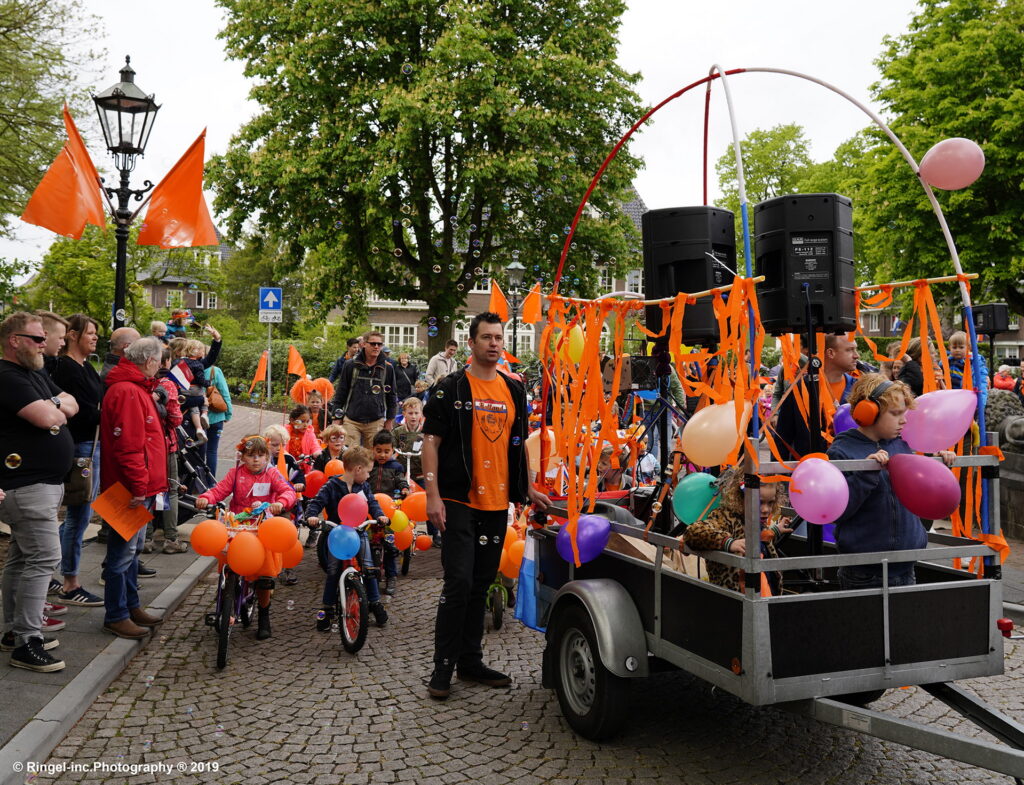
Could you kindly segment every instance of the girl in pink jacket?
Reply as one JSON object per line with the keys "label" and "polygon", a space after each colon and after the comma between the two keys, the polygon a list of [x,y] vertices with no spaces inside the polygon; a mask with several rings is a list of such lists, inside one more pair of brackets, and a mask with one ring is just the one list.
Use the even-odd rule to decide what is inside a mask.
{"label": "girl in pink jacket", "polygon": [[[275,516],[295,505],[297,497],[295,491],[275,467],[269,465],[269,447],[264,439],[258,435],[244,438],[237,447],[241,457],[241,464],[231,469],[223,480],[197,498],[196,509],[204,509],[211,503],[217,503],[231,496],[230,512],[239,513],[262,502],[270,502],[269,512]],[[261,640],[271,637],[269,611],[274,581],[270,576],[261,576],[255,584],[259,607],[257,639]]]}

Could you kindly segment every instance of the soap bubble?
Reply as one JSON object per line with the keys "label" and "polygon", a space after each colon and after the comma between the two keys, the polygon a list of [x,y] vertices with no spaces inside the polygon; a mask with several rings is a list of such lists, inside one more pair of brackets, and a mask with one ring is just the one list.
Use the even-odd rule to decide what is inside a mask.
{"label": "soap bubble", "polygon": [[436,326],[430,325],[432,326],[428,326],[427,332],[429,337],[435,337],[439,334],[439,330]]}
{"label": "soap bubble", "polygon": [[434,394],[436,398],[441,399],[445,398],[445,394],[443,390],[436,390],[438,391]]}
{"label": "soap bubble", "polygon": [[326,612],[322,610],[321,610],[317,612],[317,620],[322,620],[326,618]]}
{"label": "soap bubble", "polygon": [[486,546],[488,542],[488,539],[486,535],[481,535],[478,540],[480,546]]}
{"label": "soap bubble", "polygon": [[336,221],[335,222],[335,228],[340,229],[343,225],[342,221],[338,220]]}
{"label": "soap bubble", "polygon": [[115,427],[113,430],[113,434],[116,438],[117,437],[121,435],[122,431],[120,427]]}
{"label": "soap bubble", "polygon": [[521,437],[517,436],[513,436],[511,441],[513,446],[519,446],[521,442]]}
{"label": "soap bubble", "polygon": [[123,308],[119,309],[115,312],[115,318],[117,321],[124,322],[126,319],[126,312]]}
{"label": "soap bubble", "polygon": [[57,425],[52,425],[49,430],[51,434],[55,436],[59,434],[61,430],[61,426]]}
{"label": "soap bubble", "polygon": [[430,316],[427,321],[428,321],[428,325],[436,325],[437,321],[436,317],[432,316]]}
{"label": "soap bubble", "polygon": [[398,248],[395,248],[393,252],[394,256],[397,258],[402,257],[403,253],[402,249]]}
{"label": "soap bubble", "polygon": [[5,463],[6,468],[13,470],[19,468],[22,463],[22,458],[20,454],[16,453],[11,453],[6,456]]}
{"label": "soap bubble", "polygon": [[322,349],[326,344],[326,339],[320,336],[313,339],[313,343],[314,347],[318,349]]}
{"label": "soap bubble", "polygon": [[293,610],[294,608],[294,600],[288,600],[286,606],[288,610]]}
{"label": "soap bubble", "polygon": [[461,410],[463,405],[461,400],[456,400],[454,403],[454,408],[460,410]]}
{"label": "soap bubble", "polygon": [[404,63],[401,67],[402,73],[407,76],[412,74],[414,69],[412,63]]}
{"label": "soap bubble", "polygon": [[382,390],[380,385],[375,384],[371,386],[371,390],[370,390],[373,395],[377,395],[381,394]]}
{"label": "soap bubble", "polygon": [[435,274],[440,274],[442,271],[441,265],[437,264],[433,265],[432,270]]}

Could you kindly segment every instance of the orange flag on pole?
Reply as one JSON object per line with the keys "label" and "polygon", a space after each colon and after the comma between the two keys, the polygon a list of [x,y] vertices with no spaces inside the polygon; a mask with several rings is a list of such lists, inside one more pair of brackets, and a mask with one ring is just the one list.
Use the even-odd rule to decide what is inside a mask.
{"label": "orange flag on pole", "polygon": [[293,345],[289,345],[288,363],[287,368],[287,373],[297,375],[301,379],[305,379],[307,374],[304,361],[297,349]]}
{"label": "orange flag on pole", "polygon": [[525,324],[535,324],[543,319],[540,283],[538,282],[533,286],[523,302],[522,309],[522,322]]}
{"label": "orange flag on pole", "polygon": [[259,360],[257,369],[249,389],[249,393],[251,394],[258,383],[266,381],[267,375],[267,350],[264,350],[261,355]]}
{"label": "orange flag on pole", "polygon": [[491,278],[491,289],[488,310],[498,315],[503,322],[508,320],[509,317],[507,300],[497,283],[495,279]]}
{"label": "orange flag on pole", "polygon": [[101,197],[99,176],[66,105],[62,112],[68,138],[64,146],[33,193],[21,217],[25,221],[74,239],[80,239],[86,223],[102,227],[106,226],[106,216]]}
{"label": "orange flag on pole", "polygon": [[203,168],[206,128],[197,139],[153,191],[149,208],[138,238],[138,245],[156,245],[163,248],[206,246],[219,245],[218,239],[203,192]]}

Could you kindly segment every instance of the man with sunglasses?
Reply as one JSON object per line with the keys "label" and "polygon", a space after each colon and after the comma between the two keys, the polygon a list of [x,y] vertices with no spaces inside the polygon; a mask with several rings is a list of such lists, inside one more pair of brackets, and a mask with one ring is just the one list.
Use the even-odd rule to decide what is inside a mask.
{"label": "man with sunglasses", "polygon": [[[7,494],[0,504],[0,518],[11,528],[11,543],[2,578],[4,632],[0,649],[12,652],[10,665],[42,673],[64,669],[64,662],[49,653],[59,642],[43,635],[43,613],[50,576],[61,560],[57,515],[63,493],[63,483],[72,466],[74,444],[66,422],[79,411],[74,397],[61,391],[42,370],[47,336],[39,316],[19,311],[6,318],[0,326],[3,355],[0,365],[0,485]],[[52,632],[61,621],[47,628]]]}
{"label": "man with sunglasses", "polygon": [[394,367],[381,356],[385,338],[380,332],[372,331],[366,335],[364,347],[354,358],[345,362],[330,409],[334,422],[342,425],[346,439],[346,448],[362,446],[372,450],[373,437],[381,430],[392,428],[398,405],[396,375]]}

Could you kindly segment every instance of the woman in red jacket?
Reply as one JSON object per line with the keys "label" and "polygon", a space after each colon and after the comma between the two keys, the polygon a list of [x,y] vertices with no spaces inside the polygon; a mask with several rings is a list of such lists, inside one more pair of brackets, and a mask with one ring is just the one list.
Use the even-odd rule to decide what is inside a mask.
{"label": "woman in red jacket", "polygon": [[[144,506],[153,511],[164,508],[167,484],[166,444],[161,420],[153,395],[157,382],[154,377],[160,366],[163,346],[157,338],[151,336],[136,340],[128,346],[118,364],[105,376],[107,390],[102,404],[100,422],[101,488],[105,490],[118,482],[131,494],[130,507]],[[138,568],[146,531],[145,525],[128,541],[112,530],[107,540],[107,555],[103,572],[105,616],[104,629],[120,637],[137,639],[143,637],[164,620],[142,611],[138,594]]]}

